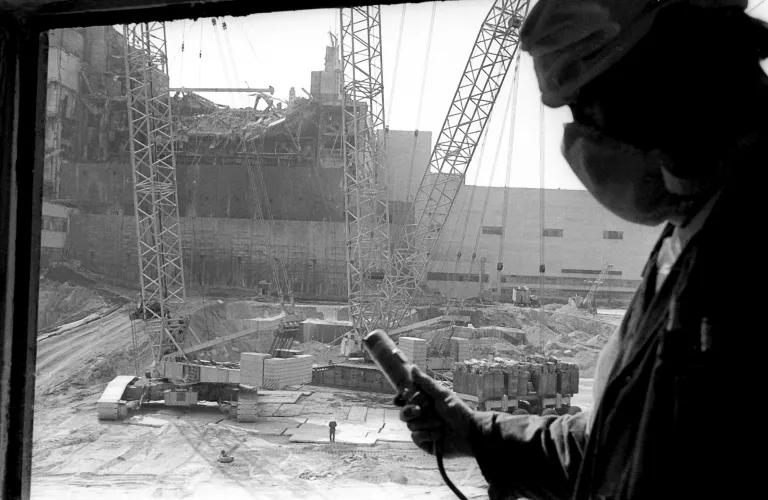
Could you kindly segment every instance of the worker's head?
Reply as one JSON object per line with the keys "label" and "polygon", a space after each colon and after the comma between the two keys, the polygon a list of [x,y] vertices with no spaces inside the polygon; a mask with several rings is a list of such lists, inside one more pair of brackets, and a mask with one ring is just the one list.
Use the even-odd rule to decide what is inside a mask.
{"label": "worker's head", "polygon": [[651,224],[681,216],[723,182],[735,152],[751,134],[766,127],[762,123],[768,107],[768,84],[758,61],[768,54],[768,28],[745,13],[746,0],[650,0],[631,2],[613,0],[540,0],[524,25],[521,36],[524,49],[532,53],[544,103],[553,107],[569,105],[575,121],[566,127],[563,150],[575,173],[596,198],[618,215],[632,221]]}

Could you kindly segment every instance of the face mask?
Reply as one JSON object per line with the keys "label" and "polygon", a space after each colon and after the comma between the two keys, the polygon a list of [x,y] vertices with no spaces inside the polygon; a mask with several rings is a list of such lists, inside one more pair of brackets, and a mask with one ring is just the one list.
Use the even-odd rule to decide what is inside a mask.
{"label": "face mask", "polygon": [[666,186],[662,167],[664,160],[661,154],[654,152],[647,152],[605,136],[595,129],[576,123],[569,123],[565,127],[562,149],[565,157],[575,174],[597,201],[617,216],[630,222],[654,226],[668,220],[682,216],[689,207],[690,203],[686,198],[670,193]]}

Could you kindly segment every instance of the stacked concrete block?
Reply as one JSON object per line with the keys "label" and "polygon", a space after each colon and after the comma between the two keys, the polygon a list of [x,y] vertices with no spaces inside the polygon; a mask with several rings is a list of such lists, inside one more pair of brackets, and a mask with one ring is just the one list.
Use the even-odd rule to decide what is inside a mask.
{"label": "stacked concrete block", "polygon": [[311,383],[312,379],[312,369],[313,357],[310,355],[298,355],[290,358],[270,358],[264,360],[264,367],[263,378],[265,387],[269,386],[270,389],[280,389],[287,386]]}
{"label": "stacked concrete block", "polygon": [[253,353],[245,352],[241,354],[239,384],[255,387],[264,387],[264,366],[265,360],[269,359],[271,355],[264,353]]}
{"label": "stacked concrete block", "polygon": [[469,339],[457,337],[452,337],[450,343],[451,341],[451,357],[452,361],[461,362],[471,358],[471,344]]}
{"label": "stacked concrete block", "polygon": [[425,339],[410,337],[400,337],[398,344],[399,348],[409,360],[423,370],[426,370],[426,365],[427,343]]}
{"label": "stacked concrete block", "polygon": [[256,390],[245,389],[241,387],[238,394],[237,415],[237,420],[243,422],[253,422],[257,420],[259,415],[258,406],[258,391]]}

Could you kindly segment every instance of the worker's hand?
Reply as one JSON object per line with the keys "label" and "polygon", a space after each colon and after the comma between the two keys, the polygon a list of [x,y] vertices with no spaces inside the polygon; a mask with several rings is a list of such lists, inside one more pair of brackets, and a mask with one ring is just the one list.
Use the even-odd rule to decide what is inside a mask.
{"label": "worker's hand", "polygon": [[434,442],[439,441],[444,457],[473,456],[468,437],[476,424],[473,411],[455,394],[414,366],[412,373],[414,383],[420,391],[407,401],[396,398],[395,404],[401,406],[400,419],[407,423],[414,443],[423,450],[433,454]]}

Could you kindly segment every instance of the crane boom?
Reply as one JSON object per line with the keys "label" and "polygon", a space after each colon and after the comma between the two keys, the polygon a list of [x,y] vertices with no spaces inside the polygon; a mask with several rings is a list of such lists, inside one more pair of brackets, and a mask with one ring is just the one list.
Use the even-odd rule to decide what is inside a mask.
{"label": "crane boom", "polygon": [[138,257],[141,292],[140,312],[145,321],[145,330],[151,340],[156,365],[164,355],[176,349],[180,351],[184,341],[185,324],[179,315],[185,299],[182,253],[177,197],[176,170],[170,96],[168,89],[165,25],[161,22],[124,25],[125,49],[125,71],[130,143],[130,157],[134,186],[134,203],[137,233]]}
{"label": "crane boom", "polygon": [[406,314],[417,290],[425,275],[430,255],[436,244],[461,187],[466,173],[506,75],[518,51],[520,26],[528,11],[530,0],[496,0],[483,21],[433,150],[428,167],[424,173],[414,199],[415,222],[406,226],[403,239],[397,244],[392,259],[392,271],[388,278],[387,288],[403,294],[392,302],[406,305],[391,312],[390,327],[397,327]]}
{"label": "crane boom", "polygon": [[390,239],[386,176],[383,161],[385,145],[380,12],[379,6],[360,6],[340,9],[341,49],[342,136],[343,140],[347,271],[350,311],[354,329],[359,333],[366,333],[381,325],[383,316],[388,308],[384,280],[390,266]]}

